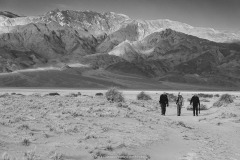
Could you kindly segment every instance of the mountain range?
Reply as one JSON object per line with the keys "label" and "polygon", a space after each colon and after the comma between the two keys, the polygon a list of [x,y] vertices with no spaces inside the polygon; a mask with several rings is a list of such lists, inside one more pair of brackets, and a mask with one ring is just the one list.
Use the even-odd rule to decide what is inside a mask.
{"label": "mountain range", "polygon": [[[40,16],[22,16],[6,11],[0,12],[0,78],[1,86],[16,86],[45,87],[48,83],[47,87],[81,87],[78,81],[93,81],[97,88],[103,88],[113,84],[124,88],[134,88],[129,79],[127,83],[120,80],[127,77],[135,81],[140,78],[150,85],[156,82],[156,85],[164,82],[205,86],[214,86],[225,87],[235,89],[240,87],[240,32],[236,32],[218,31],[211,28],[194,27],[184,23],[165,19],[151,20],[138,20],[132,19],[128,16],[112,12],[100,13],[89,11],[82,11],[60,10],[57,9]],[[49,72],[54,72],[61,77],[67,73],[73,75],[65,77],[65,81],[71,81],[71,83],[64,85],[66,83],[58,83],[58,79],[54,79],[49,78]],[[48,69],[52,67],[58,69],[49,71]],[[67,80],[67,77],[70,77],[76,81]],[[38,68],[44,68],[40,72]],[[49,83],[50,80],[56,83]],[[97,81],[102,81],[98,85]]]}

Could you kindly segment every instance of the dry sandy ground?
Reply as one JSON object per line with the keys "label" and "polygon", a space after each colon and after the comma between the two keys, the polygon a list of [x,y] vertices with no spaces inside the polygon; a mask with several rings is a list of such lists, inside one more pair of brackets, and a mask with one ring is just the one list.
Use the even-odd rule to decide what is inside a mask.
{"label": "dry sandy ground", "polygon": [[[223,107],[212,107],[212,105],[219,97],[207,98],[202,99],[209,109],[201,112],[200,116],[196,117],[192,117],[192,111],[185,110],[189,103],[187,99],[191,97],[193,93],[187,92],[182,92],[185,99],[185,104],[180,117],[176,116],[176,105],[172,101],[167,109],[166,116],[161,116],[158,100],[161,92],[152,91],[148,91],[153,100],[147,101],[140,101],[136,100],[136,96],[140,91],[123,91],[126,101],[120,104],[108,102],[104,96],[95,96],[95,93],[100,92],[104,93],[106,91],[95,91],[85,90],[79,91],[83,94],[77,97],[69,96],[69,92],[77,93],[77,90],[58,90],[59,96],[43,96],[47,93],[52,92],[49,90],[10,90],[4,89],[0,94],[13,92],[25,94],[23,95],[0,96],[0,155],[14,157],[20,160],[24,158],[30,160],[78,160],[105,159],[133,159],[169,160],[240,160],[240,97],[240,93],[232,92],[236,97],[233,103]],[[177,94],[177,92],[172,91],[171,93]]]}

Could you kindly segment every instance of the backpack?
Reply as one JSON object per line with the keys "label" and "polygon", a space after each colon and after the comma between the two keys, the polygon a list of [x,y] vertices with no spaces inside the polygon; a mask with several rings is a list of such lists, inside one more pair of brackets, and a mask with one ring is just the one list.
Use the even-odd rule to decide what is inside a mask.
{"label": "backpack", "polygon": [[177,103],[175,103],[182,106],[183,104],[183,97],[181,96],[179,96],[177,100]]}

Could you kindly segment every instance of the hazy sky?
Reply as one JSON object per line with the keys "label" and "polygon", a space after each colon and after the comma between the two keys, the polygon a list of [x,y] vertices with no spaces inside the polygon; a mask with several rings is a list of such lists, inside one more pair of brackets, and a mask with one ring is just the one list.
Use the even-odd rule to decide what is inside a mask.
{"label": "hazy sky", "polygon": [[80,10],[82,11],[87,10],[91,10],[101,12],[111,11],[125,14],[129,16],[134,19],[167,19],[174,20],[187,23],[193,26],[208,27],[222,30],[236,31],[240,31],[240,0],[0,0],[0,10],[5,11],[10,11],[18,14],[27,15],[38,15],[46,13],[46,12],[57,8],[61,9]]}

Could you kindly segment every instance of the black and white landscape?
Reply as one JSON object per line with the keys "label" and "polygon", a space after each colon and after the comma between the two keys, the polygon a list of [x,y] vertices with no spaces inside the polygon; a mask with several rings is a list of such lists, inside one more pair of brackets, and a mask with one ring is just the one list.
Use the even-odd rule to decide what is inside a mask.
{"label": "black and white landscape", "polygon": [[[240,20],[240,1],[236,0],[0,0],[0,160],[162,160],[240,160]],[[200,111],[198,116],[193,116],[193,107],[190,103],[193,94],[200,98]],[[166,109],[166,114],[162,115],[159,98],[165,92],[170,104]],[[181,115],[177,117],[177,108],[178,96],[183,97]]]}
{"label": "black and white landscape", "polygon": [[104,88],[115,85],[122,88],[137,89],[169,88],[170,89],[195,89],[204,88],[234,90],[239,89],[240,83],[240,60],[240,34],[215,30],[211,28],[194,27],[187,24],[166,19],[150,20],[137,20],[125,15],[112,12],[100,13],[92,11],[84,11],[62,10],[57,9],[38,16],[19,16],[13,13],[5,11],[0,13],[0,52],[1,56],[0,71],[5,74],[0,74],[0,86],[5,87],[67,87],[90,88]]}

